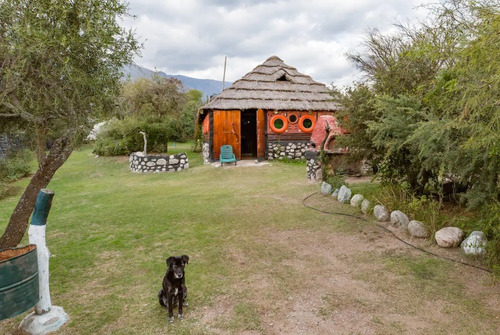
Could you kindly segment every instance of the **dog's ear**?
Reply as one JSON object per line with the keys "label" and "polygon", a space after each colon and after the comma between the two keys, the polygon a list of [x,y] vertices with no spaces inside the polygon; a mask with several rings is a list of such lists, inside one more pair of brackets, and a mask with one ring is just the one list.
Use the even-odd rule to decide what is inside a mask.
{"label": "dog's ear", "polygon": [[190,257],[186,255],[182,255],[181,257],[185,264],[188,264],[189,258]]}
{"label": "dog's ear", "polygon": [[175,262],[175,257],[172,256],[168,258],[167,257],[166,262],[167,266],[169,266]]}

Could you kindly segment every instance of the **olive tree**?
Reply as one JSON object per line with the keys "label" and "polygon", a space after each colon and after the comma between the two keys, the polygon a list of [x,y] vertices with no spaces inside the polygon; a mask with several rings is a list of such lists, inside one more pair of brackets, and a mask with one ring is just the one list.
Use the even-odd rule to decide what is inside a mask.
{"label": "olive tree", "polygon": [[[21,197],[0,240],[0,248],[16,246],[21,240],[26,230],[39,190],[47,186],[57,170],[67,159],[78,142],[89,130],[93,122],[112,110],[120,87],[120,68],[131,61],[132,56],[138,52],[140,46],[131,31],[127,31],[119,25],[118,20],[128,14],[127,4],[119,0],[41,0],[37,1],[21,0],[0,0],[0,131],[15,128],[35,138],[38,168]],[[52,144],[47,154],[46,143],[50,140]]]}

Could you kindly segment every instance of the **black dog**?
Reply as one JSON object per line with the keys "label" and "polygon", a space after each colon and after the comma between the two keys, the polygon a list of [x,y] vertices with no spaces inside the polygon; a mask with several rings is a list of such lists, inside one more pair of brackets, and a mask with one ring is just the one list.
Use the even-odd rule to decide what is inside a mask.
{"label": "black dog", "polygon": [[158,296],[160,305],[164,306],[168,311],[169,319],[168,317],[169,322],[174,322],[173,311],[173,305],[178,302],[178,319],[183,319],[183,305],[188,305],[185,301],[187,297],[187,289],[185,285],[185,275],[184,268],[187,263],[188,265],[189,257],[185,255],[178,257],[170,257],[166,259],[166,261],[168,268],[163,280],[163,288],[159,291]]}

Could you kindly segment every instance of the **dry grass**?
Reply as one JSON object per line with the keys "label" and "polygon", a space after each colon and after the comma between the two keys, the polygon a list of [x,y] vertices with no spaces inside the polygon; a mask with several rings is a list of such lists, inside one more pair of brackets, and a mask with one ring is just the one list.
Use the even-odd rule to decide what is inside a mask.
{"label": "dry grass", "polygon": [[[496,334],[500,326],[500,287],[488,274],[431,257],[407,247],[373,225],[346,217],[322,214],[303,207],[302,199],[320,187],[305,181],[305,165],[279,163],[257,168],[225,169],[201,166],[198,158],[192,156],[191,169],[175,174],[138,175],[129,173],[126,162],[111,158],[95,158],[86,150],[74,153],[49,186],[56,192],[48,227],[48,246],[55,256],[51,260],[51,287],[53,304],[65,307],[72,320],[60,330],[60,334],[386,334]],[[185,310],[185,320],[168,325],[165,312],[155,299],[165,270],[164,260],[168,255],[189,254],[191,263],[186,268],[189,306]],[[340,204],[327,197],[316,196],[310,199],[315,206],[333,211],[354,212],[349,206]],[[23,316],[0,322],[0,334],[20,334],[16,329]],[[15,200],[9,197],[0,202],[0,222],[5,222]]]}

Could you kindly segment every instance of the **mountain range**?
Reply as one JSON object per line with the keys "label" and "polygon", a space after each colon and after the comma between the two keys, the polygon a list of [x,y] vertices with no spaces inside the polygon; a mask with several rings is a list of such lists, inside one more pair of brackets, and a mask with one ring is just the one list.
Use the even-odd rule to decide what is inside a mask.
{"label": "mountain range", "polygon": [[[205,98],[214,95],[219,94],[222,90],[222,81],[220,81],[209,79],[201,79],[180,75],[169,75],[161,71],[157,71],[156,73],[161,76],[169,78],[175,78],[181,81],[185,89],[189,90],[194,89],[198,90],[202,92]],[[151,78],[155,71],[139,66],[135,64],[130,64],[132,65],[125,66],[122,70],[124,80],[128,79],[133,80],[140,78]],[[229,87],[233,82],[226,82],[224,87]]]}

